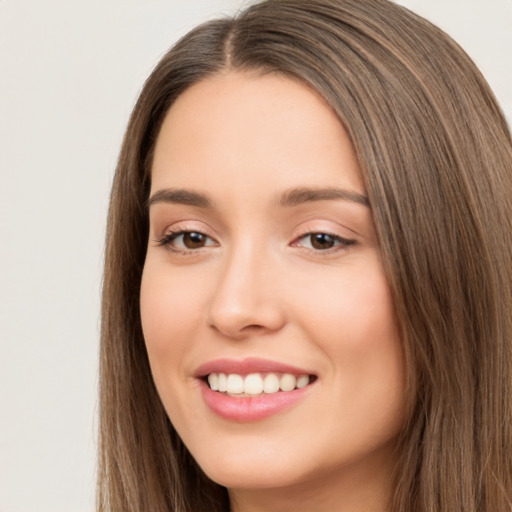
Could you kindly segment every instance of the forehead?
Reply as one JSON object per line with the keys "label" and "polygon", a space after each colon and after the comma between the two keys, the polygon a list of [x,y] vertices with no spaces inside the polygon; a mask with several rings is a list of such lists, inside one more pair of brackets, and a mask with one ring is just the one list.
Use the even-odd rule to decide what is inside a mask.
{"label": "forehead", "polygon": [[333,111],[317,93],[299,81],[273,74],[255,76],[236,72],[211,77],[193,85],[180,96],[167,113],[156,143],[152,169],[152,191],[164,187],[199,187],[214,191],[221,187],[238,187],[249,192],[260,188],[263,182],[273,189],[300,186],[341,186],[364,192],[358,166],[351,143],[341,123]]}

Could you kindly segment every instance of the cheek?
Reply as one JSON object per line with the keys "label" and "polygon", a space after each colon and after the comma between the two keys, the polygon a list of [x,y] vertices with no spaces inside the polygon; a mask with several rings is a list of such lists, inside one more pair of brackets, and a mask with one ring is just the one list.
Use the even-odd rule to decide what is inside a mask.
{"label": "cheek", "polygon": [[368,352],[375,348],[398,345],[395,314],[387,282],[383,272],[379,265],[369,264],[363,270],[340,272],[337,276],[334,272],[327,287],[324,280],[310,281],[308,293],[303,295],[304,301],[301,307],[301,315],[307,323],[310,336],[320,338],[329,345],[329,349],[343,351],[349,349],[356,351]]}
{"label": "cheek", "polygon": [[381,267],[375,264],[365,266],[364,272],[350,272],[332,281],[328,290],[313,288],[302,306],[304,322],[310,338],[314,340],[330,361],[331,371],[327,374],[333,379],[329,383],[336,392],[339,403],[350,403],[354,417],[363,414],[368,421],[374,422],[376,418],[396,418],[400,424],[401,414],[396,414],[403,409],[404,387],[404,365],[402,347],[399,338],[393,304],[388,285]]}
{"label": "cheek", "polygon": [[144,268],[141,285],[140,304],[141,318],[144,337],[153,373],[156,381],[161,367],[163,371],[170,366],[180,370],[180,364],[186,351],[187,344],[184,340],[190,340],[200,323],[201,314],[199,305],[201,301],[192,283],[182,283],[173,276],[149,262]]}
{"label": "cheek", "polygon": [[152,375],[156,388],[169,417],[178,429],[179,424],[188,424],[195,413],[189,406],[186,385],[190,377],[187,372],[190,366],[187,362],[190,355],[191,340],[197,339],[197,332],[201,318],[201,298],[193,281],[181,279],[179,274],[169,272],[168,266],[155,264],[150,258],[144,268],[141,285],[140,306],[142,327]]}

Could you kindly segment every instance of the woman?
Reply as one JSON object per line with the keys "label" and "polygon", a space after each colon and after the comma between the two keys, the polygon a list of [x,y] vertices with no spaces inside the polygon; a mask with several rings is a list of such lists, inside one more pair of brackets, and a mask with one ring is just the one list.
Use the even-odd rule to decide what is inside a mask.
{"label": "woman", "polygon": [[386,0],[271,0],[254,5],[234,18],[210,22],[190,32],[163,58],[144,86],[129,123],[114,182],[108,224],[102,327],[99,510],[206,511],[292,510],[339,511],[502,511],[512,509],[511,382],[512,225],[511,140],[506,123],[487,84],[465,53],[438,28]]}

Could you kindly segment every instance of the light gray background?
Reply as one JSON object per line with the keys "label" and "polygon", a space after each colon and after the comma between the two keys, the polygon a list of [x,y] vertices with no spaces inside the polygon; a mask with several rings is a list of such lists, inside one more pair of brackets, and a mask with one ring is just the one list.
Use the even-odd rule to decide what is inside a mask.
{"label": "light gray background", "polygon": [[[228,13],[247,2],[236,0],[0,0],[0,421],[0,512],[83,512],[94,510],[95,432],[99,306],[104,230],[109,188],[125,124],[142,83],[161,55],[179,36],[199,22],[219,14]],[[512,115],[512,76],[510,57],[512,50],[512,0],[404,0],[400,2],[439,24],[465,48],[481,68],[497,94],[510,122]]]}

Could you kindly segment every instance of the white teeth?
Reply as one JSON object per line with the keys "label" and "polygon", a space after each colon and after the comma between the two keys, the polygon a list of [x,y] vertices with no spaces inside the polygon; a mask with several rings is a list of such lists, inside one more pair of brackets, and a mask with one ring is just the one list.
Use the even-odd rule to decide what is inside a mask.
{"label": "white teeth", "polygon": [[300,389],[308,385],[309,383],[309,376],[307,375],[303,375],[297,378],[296,387]]}
{"label": "white teeth", "polygon": [[245,393],[253,395],[258,395],[262,393],[264,388],[263,384],[263,380],[259,374],[250,374],[245,377],[244,382],[243,389]]}
{"label": "white teeth", "polygon": [[219,390],[219,388],[218,384],[219,378],[218,374],[213,373],[208,375],[208,381],[209,385],[212,390],[217,391]]}
{"label": "white teeth", "polygon": [[280,385],[279,386],[282,391],[290,391],[296,388],[296,378],[294,375],[290,374],[285,374],[281,377],[280,381]]}
{"label": "white teeth", "polygon": [[274,374],[269,374],[265,376],[263,388],[264,392],[268,394],[273,393],[279,391],[279,378]]}
{"label": "white teeth", "polygon": [[230,394],[238,394],[243,393],[244,389],[244,380],[241,375],[233,374],[229,374],[227,378],[227,392]]}
{"label": "white teeth", "polygon": [[309,375],[301,375],[297,376],[287,373],[283,374],[269,373],[263,376],[258,373],[254,373],[243,376],[238,374],[210,373],[207,378],[210,388],[215,391],[224,392],[230,395],[259,396],[263,393],[268,394],[275,393],[279,391],[287,392],[305,387],[309,384],[310,380]]}
{"label": "white teeth", "polygon": [[227,390],[227,378],[226,374],[222,373],[219,373],[218,376],[218,391],[222,392],[226,392]]}

